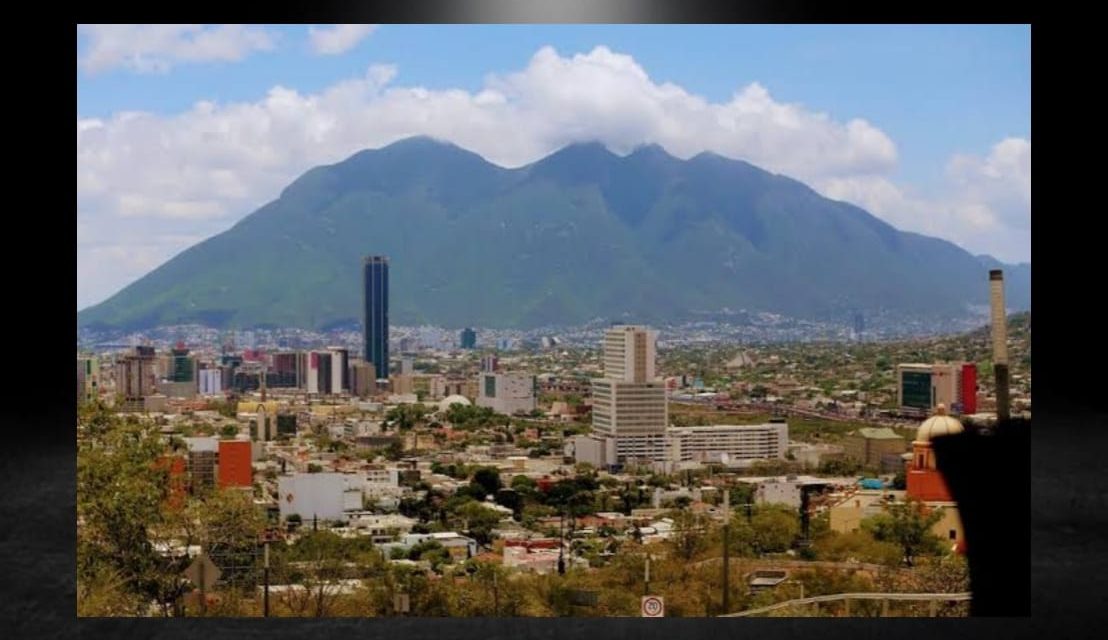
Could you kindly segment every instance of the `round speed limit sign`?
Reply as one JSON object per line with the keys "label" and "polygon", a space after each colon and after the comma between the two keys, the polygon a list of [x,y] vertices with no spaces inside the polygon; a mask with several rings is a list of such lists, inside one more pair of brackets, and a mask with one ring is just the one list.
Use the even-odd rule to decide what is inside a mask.
{"label": "round speed limit sign", "polygon": [[664,601],[662,597],[656,596],[643,596],[641,606],[642,617],[664,617]]}

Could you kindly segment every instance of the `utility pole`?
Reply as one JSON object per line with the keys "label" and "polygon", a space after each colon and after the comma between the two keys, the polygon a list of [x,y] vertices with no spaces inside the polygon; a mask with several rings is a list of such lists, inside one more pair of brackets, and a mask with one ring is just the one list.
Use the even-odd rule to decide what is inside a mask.
{"label": "utility pole", "polygon": [[269,613],[270,609],[269,602],[270,572],[269,553],[269,541],[267,537],[265,544],[264,551],[264,588],[263,611],[263,617],[269,617]]}
{"label": "utility pole", "polygon": [[723,567],[722,586],[723,590],[722,599],[723,614],[729,613],[729,547],[730,509],[730,492],[725,490],[723,504],[724,521],[723,530]]}
{"label": "utility pole", "polygon": [[199,581],[201,613],[202,616],[206,616],[207,605],[206,590],[207,584],[205,563],[201,562],[198,567],[199,573]]}
{"label": "utility pole", "polygon": [[650,595],[650,554],[646,554],[645,560],[644,573],[644,595]]}
{"label": "utility pole", "polygon": [[565,514],[563,510],[560,515],[559,540],[559,548],[558,571],[559,575],[565,575],[564,544],[565,544],[564,535],[564,522]]}

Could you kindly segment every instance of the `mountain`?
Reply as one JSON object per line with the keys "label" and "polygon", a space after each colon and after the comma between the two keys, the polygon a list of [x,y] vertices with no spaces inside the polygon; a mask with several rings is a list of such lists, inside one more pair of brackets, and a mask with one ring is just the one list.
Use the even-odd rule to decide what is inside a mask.
{"label": "mountain", "polygon": [[[391,323],[527,328],[604,318],[656,322],[677,320],[726,308],[770,311],[800,318],[848,320],[855,311],[929,319],[961,317],[988,302],[987,270],[997,261],[974,256],[947,241],[899,231],[857,207],[824,198],[800,182],[707,152],[683,161],[654,146],[644,146],[621,158],[599,143],[574,144],[528,166],[505,170],[460,147],[426,138],[410,138],[379,149],[359,152],[342,162],[309,170],[271,201],[224,232],[191,247],[104,302],[78,313],[78,327],[131,330],[171,324],[198,323],[216,327],[289,326],[316,328],[361,321],[361,257],[372,253],[390,256]],[[1030,309],[1030,264],[1006,268],[1008,306]]]}

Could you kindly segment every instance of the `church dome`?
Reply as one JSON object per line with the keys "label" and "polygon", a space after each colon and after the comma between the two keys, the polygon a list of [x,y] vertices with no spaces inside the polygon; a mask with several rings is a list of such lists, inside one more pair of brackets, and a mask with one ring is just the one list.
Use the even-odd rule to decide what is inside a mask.
{"label": "church dome", "polygon": [[960,433],[964,431],[964,427],[960,421],[953,417],[948,415],[944,404],[939,404],[936,409],[935,415],[927,419],[920,425],[915,440],[918,442],[930,442],[933,438],[948,435]]}

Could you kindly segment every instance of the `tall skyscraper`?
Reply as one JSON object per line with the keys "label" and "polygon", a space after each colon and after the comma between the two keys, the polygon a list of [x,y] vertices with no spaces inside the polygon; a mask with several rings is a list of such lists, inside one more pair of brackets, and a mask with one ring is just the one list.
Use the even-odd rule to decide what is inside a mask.
{"label": "tall skyscraper", "polygon": [[631,459],[660,460],[665,459],[665,437],[668,420],[668,410],[665,383],[655,377],[656,332],[641,326],[622,325],[612,327],[605,333],[603,347],[604,377],[593,380],[593,431],[596,436],[614,439],[616,458],[620,461]]}
{"label": "tall skyscraper", "polygon": [[389,350],[388,346],[389,332],[388,309],[388,279],[389,267],[388,258],[383,256],[367,256],[364,261],[364,301],[365,361],[374,364],[377,379],[389,379]]}
{"label": "tall skyscraper", "polygon": [[461,333],[460,338],[461,348],[471,350],[476,348],[476,333],[474,329],[467,327]]}
{"label": "tall skyscraper", "polygon": [[655,377],[656,344],[657,332],[643,327],[628,325],[621,325],[610,328],[605,334],[603,348],[604,377],[608,379],[639,383],[653,381]]}

